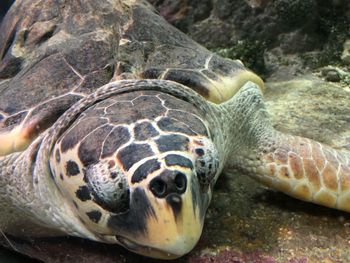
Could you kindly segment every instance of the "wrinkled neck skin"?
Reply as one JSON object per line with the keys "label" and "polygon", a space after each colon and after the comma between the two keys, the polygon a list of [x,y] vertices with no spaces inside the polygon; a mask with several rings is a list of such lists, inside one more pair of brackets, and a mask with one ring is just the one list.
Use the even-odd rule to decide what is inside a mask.
{"label": "wrinkled neck skin", "polygon": [[221,104],[217,105],[218,111],[218,117],[223,138],[224,144],[224,171],[234,170],[242,168],[242,164],[248,159],[252,159],[256,158],[259,146],[269,138],[276,137],[272,135],[279,132],[273,129],[269,121],[267,112],[262,101],[262,94],[260,88],[255,84],[251,82],[247,82],[230,100]]}
{"label": "wrinkled neck skin", "polygon": [[[2,163],[3,167],[0,173],[0,183],[5,192],[0,194],[0,204],[2,211],[0,218],[0,227],[3,232],[9,234],[22,237],[41,236],[58,236],[68,234],[75,235],[79,232],[83,232],[79,227],[79,222],[77,225],[76,230],[68,231],[70,226],[77,223],[75,220],[61,195],[53,183],[43,147],[44,134],[34,141],[26,151],[19,153],[14,153],[7,156],[3,157]],[[63,213],[67,217],[72,217],[68,224],[64,223],[60,216]]]}

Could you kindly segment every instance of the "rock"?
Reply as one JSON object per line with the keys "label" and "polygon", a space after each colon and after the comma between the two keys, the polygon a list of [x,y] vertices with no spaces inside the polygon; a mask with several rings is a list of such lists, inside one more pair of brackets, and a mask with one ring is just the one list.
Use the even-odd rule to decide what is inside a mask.
{"label": "rock", "polygon": [[262,8],[266,6],[270,1],[271,3],[271,0],[244,0],[253,8]]}
{"label": "rock", "polygon": [[283,24],[288,26],[291,28],[306,28],[311,26],[315,26],[314,24],[317,19],[317,0],[296,0],[292,1],[286,0],[278,0],[273,3],[272,7],[280,18],[282,23]]}
{"label": "rock", "polygon": [[298,76],[305,74],[306,73],[302,70],[304,67],[302,59],[299,56],[291,54],[284,54],[283,50],[279,47],[269,50],[264,51],[264,60],[266,71],[270,73],[267,81],[290,80]]}
{"label": "rock", "polygon": [[231,43],[232,46],[239,39],[233,34],[227,34],[227,32],[236,32],[234,25],[220,20],[216,18],[211,16],[197,24],[195,24],[189,29],[188,34],[199,42],[202,43],[206,43],[207,48],[213,48],[222,46],[222,43]]}
{"label": "rock", "polygon": [[[269,0],[215,0],[211,1],[205,0],[205,4],[196,6],[192,1],[178,0],[179,8],[186,11],[178,15],[174,15],[168,20],[188,34],[198,42],[210,49],[227,49],[234,48],[241,42],[249,43],[259,42],[266,52],[271,52],[276,48],[280,48],[283,52],[281,56],[286,63],[292,67],[295,61],[302,61],[298,63],[299,71],[306,72],[331,63],[340,61],[341,48],[349,31],[350,7],[349,1],[341,0],[324,1],[320,0],[277,0],[273,1]],[[283,66],[281,73],[276,73],[281,67],[274,67],[272,72],[270,67],[261,63],[249,63],[248,65],[255,71],[267,77],[275,74],[282,75],[288,66]],[[242,62],[249,60],[258,61],[262,56],[259,48],[254,58],[250,52],[243,52],[250,57],[243,57]],[[165,0],[158,1],[150,0],[161,13],[166,7]],[[197,12],[207,15],[194,18]],[[345,55],[345,61],[348,61],[347,55]],[[293,68],[286,71],[293,71]],[[173,6],[169,4],[168,8]]]}
{"label": "rock", "polygon": [[207,0],[195,0],[191,1],[183,0],[178,0],[174,1],[170,0],[149,0],[147,1],[156,6],[159,12],[167,21],[171,23],[185,32],[188,32],[190,26],[198,21],[204,20],[210,16],[211,9],[213,8],[211,1]]}
{"label": "rock", "polygon": [[328,67],[321,68],[321,74],[325,79],[325,80],[333,82],[340,82],[340,81],[346,85],[350,85],[350,73],[345,67],[344,69],[334,66],[326,66]]}
{"label": "rock", "polygon": [[325,69],[324,67],[321,71],[322,76],[328,81],[335,82],[339,82],[341,79],[340,75],[336,69],[327,67]]}
{"label": "rock", "polygon": [[313,36],[304,32],[299,29],[294,31],[286,33],[283,33],[278,36],[278,39],[279,47],[283,50],[284,54],[292,54],[301,53],[314,50],[319,44],[320,42],[317,36]]}
{"label": "rock", "polygon": [[341,57],[342,61],[346,64],[350,65],[350,39],[349,39],[347,40],[346,40],[343,46],[343,51]]}
{"label": "rock", "polygon": [[[326,82],[319,78],[313,75],[303,76],[292,80],[267,83],[267,88],[265,96],[269,112],[275,128],[281,131],[303,136],[323,142],[336,148],[342,148],[350,150],[350,92],[349,85],[343,86],[340,84]],[[337,72],[330,70],[324,70],[324,72]]]}
{"label": "rock", "polygon": [[329,71],[327,74],[325,79],[328,81],[335,82],[339,82],[341,79],[339,75],[336,71]]}

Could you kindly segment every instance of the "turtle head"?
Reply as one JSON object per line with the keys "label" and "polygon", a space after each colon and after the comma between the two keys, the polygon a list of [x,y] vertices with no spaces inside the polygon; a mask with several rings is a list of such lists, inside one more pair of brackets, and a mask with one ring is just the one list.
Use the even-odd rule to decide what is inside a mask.
{"label": "turtle head", "polygon": [[82,113],[60,137],[53,148],[50,160],[51,171],[56,184],[67,200],[82,225],[96,240],[111,243],[118,243],[137,253],[152,257],[169,259],[179,257],[189,252],[200,238],[205,214],[211,198],[212,187],[219,171],[218,153],[211,139],[209,130],[199,111],[191,104],[168,94],[152,91],[138,91],[106,99],[97,103]]}

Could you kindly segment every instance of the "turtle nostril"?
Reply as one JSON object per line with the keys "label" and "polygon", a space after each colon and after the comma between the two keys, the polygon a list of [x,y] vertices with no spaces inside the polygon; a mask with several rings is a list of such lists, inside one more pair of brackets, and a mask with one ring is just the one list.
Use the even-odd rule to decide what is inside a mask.
{"label": "turtle nostril", "polygon": [[156,196],[160,198],[165,196],[166,194],[167,187],[166,183],[162,180],[157,178],[157,179],[151,181],[150,185],[150,189],[152,193]]}
{"label": "turtle nostril", "polygon": [[177,171],[173,171],[167,170],[163,172],[160,175],[150,181],[149,188],[153,195],[159,198],[163,198],[171,194],[182,194],[186,191],[187,185],[187,179],[185,174],[181,172]]}
{"label": "turtle nostril", "polygon": [[178,172],[175,177],[174,184],[175,182],[175,186],[178,191],[178,193],[182,193],[185,192],[187,184],[187,180],[186,177],[183,173],[179,172]]}

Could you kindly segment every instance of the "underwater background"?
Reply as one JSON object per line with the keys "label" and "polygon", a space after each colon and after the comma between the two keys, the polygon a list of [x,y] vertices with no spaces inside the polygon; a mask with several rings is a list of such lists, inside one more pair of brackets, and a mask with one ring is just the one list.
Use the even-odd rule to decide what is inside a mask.
{"label": "underwater background", "polygon": [[[274,127],[282,131],[319,140],[336,148],[350,150],[350,2],[346,0],[210,0],[149,0],[163,17],[169,22],[209,49],[225,57],[242,60],[248,67],[263,77],[267,84],[265,98]],[[350,215],[345,213],[302,202],[263,187],[247,177],[237,174],[226,174],[221,176],[216,187],[212,203],[207,214],[203,235],[195,250],[176,262],[288,262],[292,263],[321,262],[350,262]],[[72,258],[64,256],[68,248],[82,262],[137,262],[158,262],[132,254],[121,248],[116,249],[86,241],[79,241],[73,238],[63,238],[50,245],[54,246],[60,244],[55,251],[43,241],[38,241],[33,251],[28,250],[31,244],[18,242],[13,244],[26,248],[32,256],[36,254],[51,262],[72,262]],[[0,262],[38,262],[3,248],[0,251]],[[0,0],[0,19],[6,12],[12,1]],[[82,251],[79,245],[88,247]],[[44,254],[49,250],[53,254]]]}

